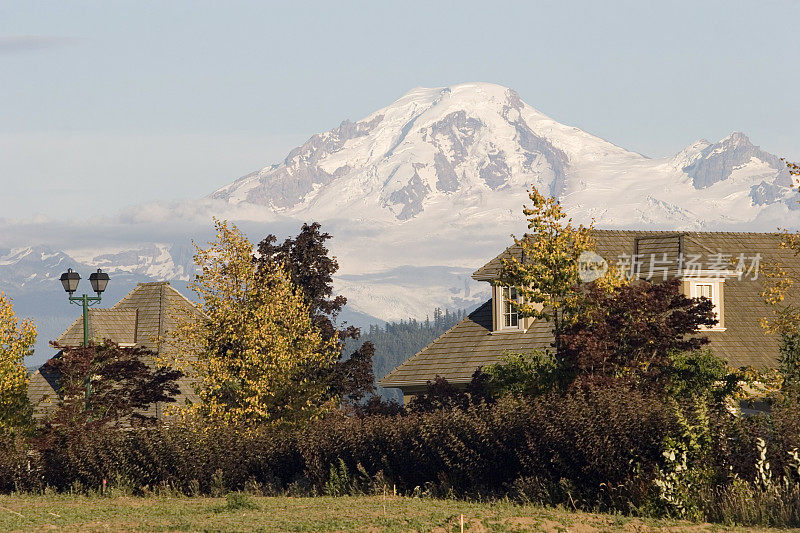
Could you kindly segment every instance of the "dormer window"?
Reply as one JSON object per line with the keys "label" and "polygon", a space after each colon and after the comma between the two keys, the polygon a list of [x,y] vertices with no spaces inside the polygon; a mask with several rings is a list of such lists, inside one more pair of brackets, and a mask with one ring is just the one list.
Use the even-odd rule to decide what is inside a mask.
{"label": "dormer window", "polygon": [[712,299],[713,293],[713,285],[709,283],[695,283],[694,285],[695,293],[695,297],[701,297],[709,299]]}
{"label": "dormer window", "polygon": [[524,319],[519,316],[517,308],[510,302],[520,302],[520,297],[515,287],[501,286],[495,286],[493,289],[493,312],[495,331],[523,331]]}
{"label": "dormer window", "polygon": [[702,327],[703,330],[712,331],[724,331],[724,309],[723,292],[724,278],[707,278],[703,279],[691,279],[687,280],[688,286],[688,296],[691,298],[707,298],[714,304],[714,312],[718,321],[717,325],[710,327]]}
{"label": "dormer window", "polygon": [[508,328],[512,327],[516,328],[519,324],[519,316],[516,307],[512,305],[510,301],[518,301],[517,289],[514,287],[502,287],[503,301],[503,327]]}

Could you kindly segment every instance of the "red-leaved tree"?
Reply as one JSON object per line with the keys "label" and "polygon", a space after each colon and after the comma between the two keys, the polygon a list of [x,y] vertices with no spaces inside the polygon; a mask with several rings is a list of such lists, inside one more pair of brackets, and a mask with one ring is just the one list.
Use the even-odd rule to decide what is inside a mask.
{"label": "red-leaved tree", "polygon": [[599,384],[620,380],[647,387],[666,384],[671,353],[697,350],[709,342],[707,338],[699,334],[703,326],[714,326],[717,322],[712,303],[709,299],[690,299],[680,292],[680,279],[657,284],[642,282],[616,288],[610,293],[605,289],[590,284],[586,286],[582,303],[585,308],[585,318],[571,325],[563,331],[560,339],[563,350],[563,366],[577,385]]}
{"label": "red-leaved tree", "polygon": [[171,403],[179,391],[177,380],[183,375],[180,371],[167,368],[158,368],[151,363],[153,352],[137,347],[122,347],[113,342],[107,340],[100,344],[90,343],[89,347],[74,347],[53,345],[62,352],[48,362],[59,373],[59,404],[50,421],[51,425],[59,427],[71,427],[116,425],[138,421],[155,421],[155,416],[146,412],[156,402]]}
{"label": "red-leaved tree", "polygon": [[337,329],[336,319],[348,300],[342,295],[333,296],[333,275],[339,268],[336,258],[331,256],[325,244],[332,236],[321,231],[321,224],[315,222],[302,225],[300,233],[294,238],[288,238],[278,246],[276,237],[270,234],[258,244],[258,255],[254,258],[260,271],[269,271],[278,262],[288,271],[294,284],[301,290],[313,323],[320,331],[325,342],[336,337],[341,350],[338,361],[330,367],[309,369],[309,379],[327,383],[331,396],[357,402],[375,390],[372,366],[374,346],[367,341],[347,358],[343,357],[344,344],[349,339],[356,340],[360,335],[360,330],[353,326],[345,326]]}

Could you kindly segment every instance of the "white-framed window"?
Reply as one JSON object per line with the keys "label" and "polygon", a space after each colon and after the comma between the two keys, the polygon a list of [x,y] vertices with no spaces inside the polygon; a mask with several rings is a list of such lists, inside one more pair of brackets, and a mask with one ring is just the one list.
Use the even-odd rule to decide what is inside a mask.
{"label": "white-framed window", "polygon": [[495,286],[493,291],[494,301],[493,311],[494,317],[495,331],[523,331],[524,318],[520,317],[517,309],[509,300],[517,302],[521,299],[515,287],[501,286]]}
{"label": "white-framed window", "polygon": [[698,283],[700,282],[694,284],[695,297],[700,297],[710,299],[713,301],[714,292],[713,289],[713,284],[709,283]]}
{"label": "white-framed window", "polygon": [[689,292],[688,296],[692,298],[707,298],[713,303],[716,316],[718,322],[715,326],[701,328],[705,330],[724,331],[724,313],[723,290],[724,278],[709,278],[707,279],[697,279],[689,280]]}
{"label": "white-framed window", "polygon": [[503,319],[502,328],[515,328],[519,327],[519,318],[517,309],[510,303],[518,301],[518,295],[516,287],[503,287]]}

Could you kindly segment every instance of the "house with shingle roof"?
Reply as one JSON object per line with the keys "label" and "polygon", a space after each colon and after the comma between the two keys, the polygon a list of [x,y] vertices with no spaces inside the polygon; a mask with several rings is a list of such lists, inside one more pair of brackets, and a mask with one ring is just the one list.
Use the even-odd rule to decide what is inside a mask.
{"label": "house with shingle roof", "polygon": [[[793,251],[780,247],[782,235],[774,233],[639,231],[629,230],[592,230],[596,245],[595,250],[605,264],[614,266],[629,277],[657,281],[677,277],[681,279],[684,293],[691,297],[708,297],[714,304],[719,324],[701,332],[710,339],[710,348],[733,367],[775,368],[777,364],[781,339],[778,334],[768,334],[759,323],[770,311],[761,294],[764,287],[760,267],[778,261],[794,279],[800,279],[800,259]],[[500,362],[504,353],[525,353],[550,347],[553,341],[551,324],[544,320],[518,317],[507,299],[513,289],[495,285],[500,272],[502,258],[521,257],[521,248],[512,246],[473,273],[473,279],[492,284],[492,297],[463,320],[379,381],[380,387],[401,389],[406,399],[425,390],[427,383],[440,376],[455,386],[466,386],[477,368]]]}
{"label": "house with shingle roof", "polygon": [[[100,341],[108,339],[122,346],[139,347],[150,350],[160,355],[168,348],[158,345],[157,339],[176,327],[176,317],[183,313],[200,314],[194,304],[166,282],[140,283],[111,308],[89,308],[89,338]],[[30,376],[28,394],[36,419],[43,419],[58,402],[58,373],[49,361]],[[55,340],[61,346],[80,346],[83,341],[83,317],[79,317]],[[195,401],[196,397],[188,377],[179,381],[180,394],[176,398],[176,402]],[[163,419],[163,404],[155,403],[145,415]]]}

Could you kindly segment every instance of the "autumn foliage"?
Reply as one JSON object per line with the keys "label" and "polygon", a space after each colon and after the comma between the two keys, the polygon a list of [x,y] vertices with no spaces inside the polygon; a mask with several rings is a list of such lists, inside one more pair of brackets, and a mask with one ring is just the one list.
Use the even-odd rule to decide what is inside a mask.
{"label": "autumn foliage", "polygon": [[282,266],[288,273],[292,282],[302,295],[313,324],[319,330],[326,345],[332,340],[337,341],[338,357],[334,364],[311,367],[309,379],[327,384],[330,399],[343,399],[356,403],[374,391],[372,361],[375,347],[369,342],[364,342],[360,348],[349,354],[344,353],[345,342],[349,339],[357,340],[361,331],[352,325],[337,325],[337,319],[348,298],[342,295],[333,296],[333,276],[339,268],[336,258],[330,255],[326,245],[331,235],[321,231],[321,225],[315,222],[311,224],[303,224],[300,232],[295,238],[287,238],[278,246],[275,235],[270,234],[259,243],[258,252],[254,259],[257,265],[259,275],[270,272]]}
{"label": "autumn foliage", "polygon": [[680,293],[680,279],[663,283],[653,284],[642,282],[617,288],[611,293],[593,284],[586,286],[583,298],[584,315],[581,320],[567,326],[561,334],[562,356],[566,370],[570,372],[581,382],[604,382],[617,379],[628,380],[642,387],[657,390],[671,364],[670,354],[697,350],[709,342],[707,338],[701,335],[700,328],[714,326],[717,322],[711,301],[691,299]]}
{"label": "autumn foliage", "polygon": [[303,293],[295,287],[285,266],[279,262],[270,262],[268,268],[259,268],[253,257],[253,246],[235,225],[215,220],[217,238],[205,249],[197,247],[195,261],[201,271],[190,286],[197,294],[202,319],[190,318],[183,320],[170,339],[177,354],[174,364],[195,380],[199,403],[191,407],[203,416],[218,420],[263,423],[306,420],[322,414],[333,407],[327,396],[328,384],[314,380],[314,369],[330,367],[338,356],[336,338],[325,338],[313,320]]}
{"label": "autumn foliage", "polygon": [[[502,267],[496,284],[515,288],[520,299],[508,301],[518,312],[520,317],[532,317],[552,322],[556,352],[560,352],[560,334],[563,329],[578,320],[583,297],[579,272],[579,260],[582,253],[593,250],[596,243],[591,234],[592,226],[574,225],[556,198],[544,196],[533,186],[529,191],[530,206],[524,206],[523,213],[527,217],[529,233],[521,238],[514,237],[514,244],[521,252],[519,256],[512,254],[502,260]],[[597,287],[611,288],[621,285],[624,280],[609,269],[596,283]]]}
{"label": "autumn foliage", "polygon": [[25,319],[19,319],[14,312],[11,299],[0,291],[0,432],[6,432],[28,425],[30,413],[27,397],[28,375],[24,362],[24,357],[32,352],[32,347],[36,338],[36,328],[32,321]]}

